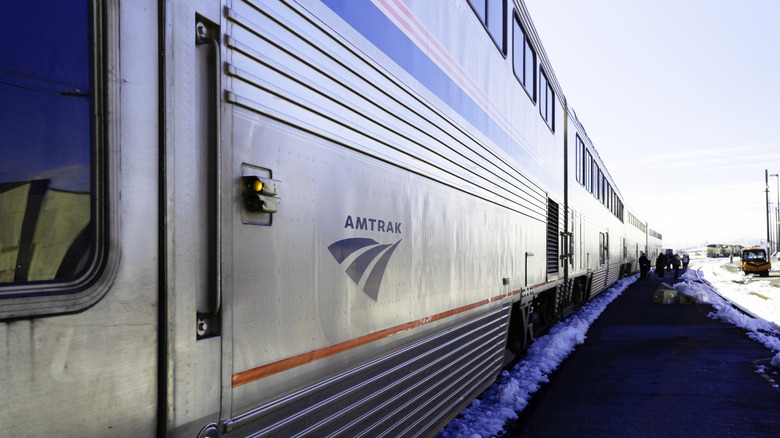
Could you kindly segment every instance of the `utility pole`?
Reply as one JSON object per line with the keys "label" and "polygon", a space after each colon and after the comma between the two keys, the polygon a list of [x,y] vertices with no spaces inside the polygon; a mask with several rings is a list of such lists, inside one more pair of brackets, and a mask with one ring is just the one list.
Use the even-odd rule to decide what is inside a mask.
{"label": "utility pole", "polygon": [[775,223],[773,228],[775,228],[775,251],[780,252],[780,174],[777,173],[768,175],[776,177],[777,183],[777,199],[775,215]]}
{"label": "utility pole", "polygon": [[770,234],[770,220],[769,197],[768,174],[768,169],[765,169],[765,189],[766,197],[767,231],[767,243],[770,249],[772,245]]}

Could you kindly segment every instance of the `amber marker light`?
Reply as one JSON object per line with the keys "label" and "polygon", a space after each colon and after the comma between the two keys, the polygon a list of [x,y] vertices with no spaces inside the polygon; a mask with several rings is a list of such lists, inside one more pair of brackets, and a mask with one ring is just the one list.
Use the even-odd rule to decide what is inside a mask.
{"label": "amber marker light", "polygon": [[241,177],[245,188],[243,195],[245,208],[250,212],[257,213],[275,213],[278,208],[279,199],[273,197],[277,194],[278,186],[278,181],[266,178],[262,180],[259,176],[250,175]]}
{"label": "amber marker light", "polygon": [[263,184],[257,176],[243,176],[242,178],[247,190],[251,193],[261,193],[263,188]]}

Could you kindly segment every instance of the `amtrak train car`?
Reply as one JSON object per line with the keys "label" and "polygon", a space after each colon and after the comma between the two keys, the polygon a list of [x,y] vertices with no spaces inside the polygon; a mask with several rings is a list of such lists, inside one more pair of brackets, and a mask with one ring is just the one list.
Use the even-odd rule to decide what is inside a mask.
{"label": "amtrak train car", "polygon": [[655,230],[651,228],[647,228],[647,243],[648,253],[652,256],[651,260],[654,260],[662,250],[662,234]]}
{"label": "amtrak train car", "polygon": [[622,277],[636,271],[639,252],[658,253],[662,238],[631,211],[563,93],[523,2],[516,0],[136,0],[35,0],[2,3],[4,45],[0,49],[0,286],[0,435],[105,437],[432,436],[487,387],[507,363],[522,354],[534,335]]}

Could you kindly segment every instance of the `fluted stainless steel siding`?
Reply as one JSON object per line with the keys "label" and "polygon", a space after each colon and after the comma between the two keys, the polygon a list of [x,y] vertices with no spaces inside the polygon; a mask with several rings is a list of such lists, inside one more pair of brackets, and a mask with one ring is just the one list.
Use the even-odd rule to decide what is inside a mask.
{"label": "fluted stainless steel siding", "polygon": [[495,379],[503,363],[505,339],[510,306],[505,305],[400,350],[228,421],[227,426],[232,436],[275,437],[310,436],[389,436],[394,437],[431,435],[439,429],[441,422],[453,416],[467,393],[474,395]]}

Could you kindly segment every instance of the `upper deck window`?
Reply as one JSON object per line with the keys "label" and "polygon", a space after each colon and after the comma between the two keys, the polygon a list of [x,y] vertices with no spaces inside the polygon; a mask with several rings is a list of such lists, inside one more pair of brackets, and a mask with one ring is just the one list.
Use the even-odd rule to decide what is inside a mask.
{"label": "upper deck window", "polygon": [[468,0],[471,6],[485,27],[501,53],[506,56],[506,0]]}
{"label": "upper deck window", "polygon": [[580,184],[585,185],[585,153],[586,149],[584,143],[579,134],[576,137],[576,144],[575,148],[576,156],[575,164],[576,179]]}
{"label": "upper deck window", "polygon": [[536,55],[525,32],[521,26],[519,21],[519,17],[515,14],[513,22],[513,58],[514,74],[534,102],[536,101],[535,88]]}
{"label": "upper deck window", "polygon": [[592,191],[592,176],[593,160],[592,155],[590,151],[586,151],[587,155],[586,154],[586,159],[584,164],[585,178],[585,185],[586,189],[590,192]]}
{"label": "upper deck window", "polygon": [[0,166],[0,286],[20,285],[35,282],[69,282],[82,275],[95,259],[96,186],[93,106],[95,102],[91,69],[90,6],[85,0],[50,1],[31,0],[23,2],[0,2],[0,13],[5,22],[0,33],[4,42],[0,47]]}
{"label": "upper deck window", "polygon": [[551,85],[550,84],[545,73],[540,68],[539,107],[540,113],[542,117],[553,132],[555,131],[555,95]]}

